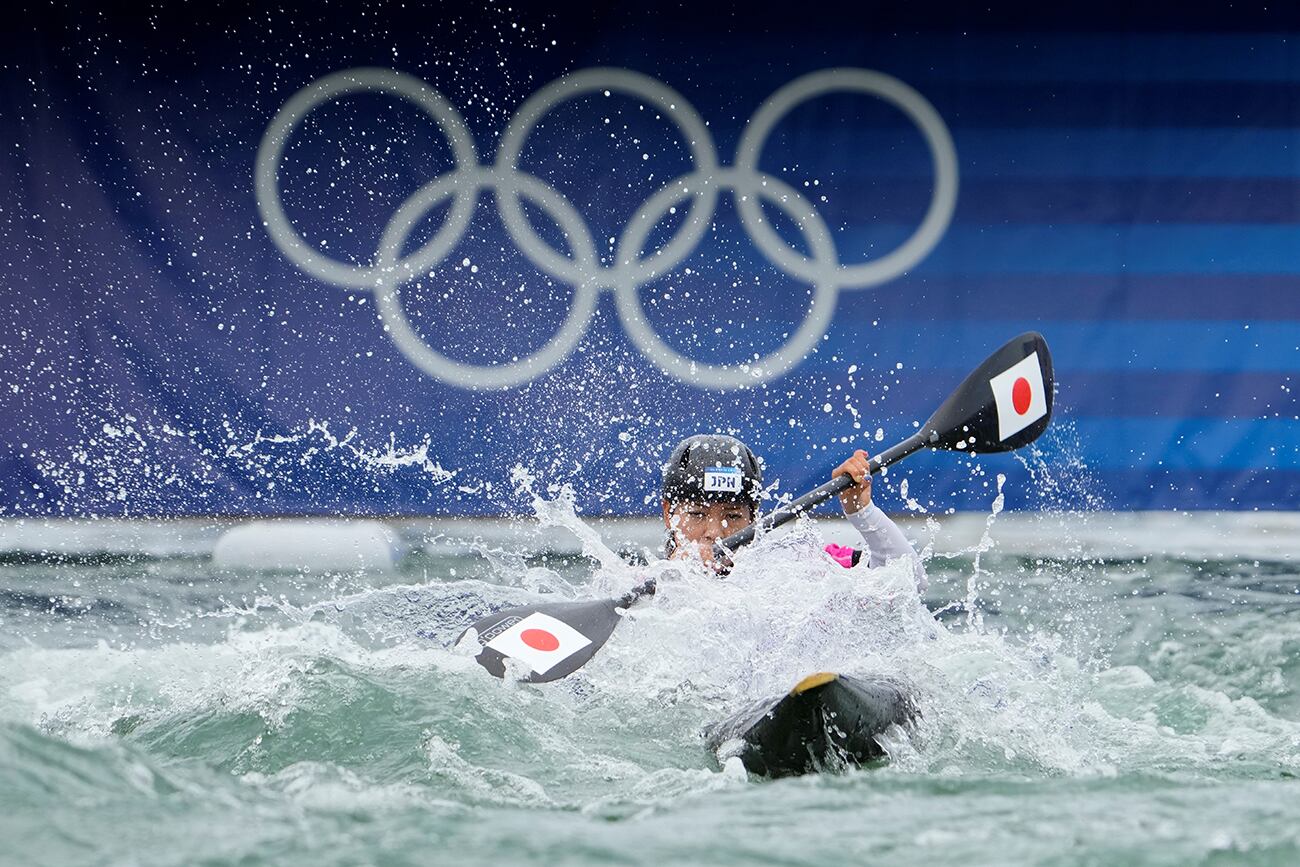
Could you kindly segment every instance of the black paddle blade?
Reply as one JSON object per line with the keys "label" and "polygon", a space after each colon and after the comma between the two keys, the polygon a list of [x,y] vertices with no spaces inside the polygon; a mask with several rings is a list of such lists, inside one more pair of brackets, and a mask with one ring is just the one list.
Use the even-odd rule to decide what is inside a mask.
{"label": "black paddle blade", "polygon": [[496,677],[505,677],[507,657],[517,660],[532,671],[520,680],[538,684],[561,679],[585,664],[608,639],[620,621],[616,610],[622,600],[608,599],[585,602],[555,603],[514,607],[496,612],[474,623],[457,639],[457,643],[472,629],[482,649],[475,660]]}
{"label": "black paddle blade", "polygon": [[1038,332],[1027,332],[1012,339],[995,352],[964,380],[923,426],[921,433],[928,447],[986,453],[1015,450],[1033,441],[1048,427],[1053,404],[1054,384],[1051,356],[1044,338]]}

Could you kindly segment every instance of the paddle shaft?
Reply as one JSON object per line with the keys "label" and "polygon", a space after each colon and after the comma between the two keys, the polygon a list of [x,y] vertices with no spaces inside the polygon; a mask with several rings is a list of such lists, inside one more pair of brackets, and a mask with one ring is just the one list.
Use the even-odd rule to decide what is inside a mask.
{"label": "paddle shaft", "polygon": [[[849,475],[840,475],[765,516],[753,524],[721,540],[716,547],[723,549],[722,553],[730,553],[751,542],[759,532],[766,532],[786,524],[847,489],[854,483]],[[869,460],[869,470],[872,474],[925,447],[927,443],[921,433],[917,433]]]}

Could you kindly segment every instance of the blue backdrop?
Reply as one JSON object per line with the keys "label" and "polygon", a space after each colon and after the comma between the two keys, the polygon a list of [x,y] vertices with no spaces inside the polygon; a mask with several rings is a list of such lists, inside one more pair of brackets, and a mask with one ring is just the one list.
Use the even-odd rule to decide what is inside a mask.
{"label": "blue backdrop", "polygon": [[1015,332],[1041,330],[1055,351],[1058,420],[1038,455],[971,459],[922,454],[890,474],[884,503],[897,509],[899,482],[931,510],[986,508],[1003,472],[1010,507],[1293,508],[1300,502],[1300,426],[1293,389],[1300,364],[1300,27],[1271,15],[1186,13],[1174,34],[1159,13],[1040,11],[1030,20],[1007,13],[854,7],[816,17],[748,5],[706,13],[645,9],[624,13],[462,6],[328,8],[288,5],[122,12],[75,6],[30,10],[5,37],[0,141],[0,510],[9,514],[210,514],[234,512],[506,513],[525,509],[516,466],[540,489],[570,482],[587,512],[653,512],[659,461],[681,434],[724,429],[751,441],[786,494],[819,482],[850,448],[887,445],[907,434],[977,361]]}

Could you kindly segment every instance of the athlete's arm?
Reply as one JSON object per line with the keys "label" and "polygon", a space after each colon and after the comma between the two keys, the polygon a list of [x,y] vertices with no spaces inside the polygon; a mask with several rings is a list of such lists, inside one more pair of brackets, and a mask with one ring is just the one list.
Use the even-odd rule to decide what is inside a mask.
{"label": "athlete's arm", "polygon": [[915,551],[909,541],[895,522],[877,506],[873,504],[854,512],[846,514],[848,520],[859,532],[865,541],[869,557],[868,564],[872,568],[884,565],[889,561],[904,556],[915,556]]}
{"label": "athlete's arm", "polygon": [[914,573],[919,590],[925,590],[928,584],[924,569],[911,544],[895,522],[871,501],[871,476],[868,463],[870,458],[864,450],[857,450],[852,456],[833,471],[832,478],[846,474],[854,478],[854,484],[840,494],[840,501],[848,520],[859,532],[866,543],[868,566],[874,568],[901,557],[910,557],[914,563]]}

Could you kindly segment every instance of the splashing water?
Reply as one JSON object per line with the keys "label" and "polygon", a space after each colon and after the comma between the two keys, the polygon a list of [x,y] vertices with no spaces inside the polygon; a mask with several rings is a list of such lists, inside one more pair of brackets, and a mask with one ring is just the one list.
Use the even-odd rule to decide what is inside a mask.
{"label": "splashing water", "polygon": [[[161,553],[144,563],[103,560],[35,562],[20,568],[33,593],[8,596],[2,618],[10,637],[0,661],[0,802],[16,829],[76,819],[78,836],[111,860],[128,857],[131,836],[145,832],[178,863],[211,856],[255,861],[374,860],[379,852],[424,853],[431,833],[469,861],[518,861],[541,846],[599,863],[623,851],[634,861],[750,862],[756,846],[787,860],[864,859],[880,846],[924,854],[934,863],[1052,858],[1066,851],[1032,829],[1050,821],[1070,837],[1124,853],[1194,860],[1225,849],[1294,853],[1299,812],[1288,804],[1300,766],[1294,597],[1280,590],[1295,569],[1283,559],[1224,563],[1211,575],[1198,560],[1134,557],[1057,560],[1008,545],[1018,532],[1040,546],[1061,533],[1051,522],[1000,513],[1000,498],[977,520],[942,518],[928,545],[929,596],[919,597],[908,563],[845,569],[821,555],[824,522],[805,520],[742,551],[726,581],[682,561],[627,565],[575,511],[571,490],[547,490],[520,469],[514,483],[533,504],[538,525],[574,534],[578,556],[520,550],[523,528],[482,529],[467,546],[407,536],[417,552],[399,574],[340,596],[319,575],[216,574],[202,557]],[[890,674],[912,684],[923,715],[913,730],[888,736],[889,766],[832,777],[762,784],[719,766],[700,740],[702,727],[817,670]],[[537,687],[493,679],[452,642],[467,623],[497,606],[617,593],[653,575],[659,592],[631,608],[609,642],[578,674]],[[1109,636],[1090,656],[1080,656],[1059,605],[1064,581]],[[76,860],[70,841],[15,844],[18,860]],[[58,609],[22,601],[40,592],[82,600]],[[850,839],[813,832],[829,824],[873,829]],[[152,623],[185,607],[201,613],[160,631]],[[1219,818],[1189,830],[1178,817],[1208,810]],[[1133,595],[1134,573],[1157,595]],[[1219,598],[1234,605],[1204,620]],[[160,804],[174,820],[158,826]]]}
{"label": "splashing water", "polygon": [[608,576],[630,577],[631,573],[627,565],[618,554],[607,547],[596,532],[578,518],[575,509],[575,493],[570,485],[562,485],[555,489],[555,499],[547,500],[533,491],[537,480],[523,467],[518,465],[511,470],[511,481],[515,484],[517,493],[528,496],[539,526],[543,528],[556,527],[569,531],[582,542],[582,555],[595,560],[599,565],[601,573]]}

